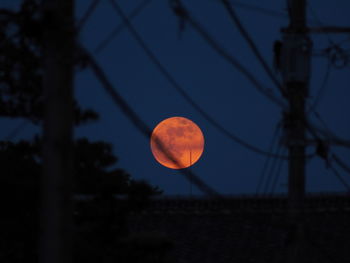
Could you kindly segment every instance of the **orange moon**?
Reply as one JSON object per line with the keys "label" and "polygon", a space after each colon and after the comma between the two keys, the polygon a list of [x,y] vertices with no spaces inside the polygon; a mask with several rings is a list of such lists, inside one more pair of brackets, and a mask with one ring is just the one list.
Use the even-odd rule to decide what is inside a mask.
{"label": "orange moon", "polygon": [[171,117],[160,122],[154,129],[152,133],[150,142],[153,155],[158,162],[164,166],[173,169],[181,169],[189,167],[198,161],[202,154],[204,149],[204,137],[202,131],[195,123],[188,119],[183,117]]}

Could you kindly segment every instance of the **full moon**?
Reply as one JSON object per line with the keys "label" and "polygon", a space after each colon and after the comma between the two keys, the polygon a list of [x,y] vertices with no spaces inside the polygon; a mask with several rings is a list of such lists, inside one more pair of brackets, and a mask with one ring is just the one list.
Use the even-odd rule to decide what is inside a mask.
{"label": "full moon", "polygon": [[198,161],[203,152],[204,146],[204,137],[202,131],[195,123],[188,119],[183,117],[171,117],[160,122],[154,129],[151,136],[150,144],[153,155],[158,162],[164,166],[173,169],[181,169],[189,167]]}

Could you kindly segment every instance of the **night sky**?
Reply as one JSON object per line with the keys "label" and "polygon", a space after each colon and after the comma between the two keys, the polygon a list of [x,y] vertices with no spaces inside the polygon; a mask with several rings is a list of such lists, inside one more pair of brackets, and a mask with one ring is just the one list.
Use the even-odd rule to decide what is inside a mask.
{"label": "night sky", "polygon": [[[250,194],[255,192],[266,157],[252,152],[226,137],[209,123],[182,98],[152,63],[126,28],[97,55],[94,50],[122,20],[111,6],[108,0],[101,0],[83,28],[79,38],[82,44],[92,52],[114,86],[140,117],[152,128],[167,117],[182,116],[191,119],[201,128],[205,137],[205,149],[202,157],[192,168],[196,175],[222,194]],[[228,130],[257,147],[268,150],[275,129],[282,117],[281,110],[253,87],[251,83],[208,45],[188,23],[179,38],[179,21],[169,7],[168,1],[154,0],[131,22],[161,62],[188,94],[213,118]],[[164,190],[164,194],[189,194],[189,182],[177,171],[166,168],[157,163],[151,154],[149,142],[119,109],[101,86],[89,69],[76,73],[75,95],[82,106],[93,109],[100,114],[100,121],[76,129],[75,136],[110,142],[119,159],[118,167],[125,169],[136,179],[144,179]],[[183,1],[191,13],[222,46],[252,72],[259,81],[273,93],[279,96],[279,92],[265,73],[219,1],[210,0]],[[288,25],[286,1],[264,0],[232,1],[242,22],[268,63],[272,68],[274,40],[281,39],[280,28]],[[342,138],[350,139],[350,88],[349,65],[341,69],[331,68],[327,85],[319,102],[317,109],[329,128]],[[309,2],[308,14],[310,25],[316,26],[325,25],[350,26],[349,14],[350,4],[349,0],[313,0]],[[320,158],[316,157],[308,161],[306,183],[306,191],[313,192],[346,190]],[[314,56],[312,60],[312,71],[308,101],[312,101],[323,81],[328,61],[325,57]],[[315,52],[328,47],[330,37],[335,43],[347,39],[341,45],[342,49],[350,50],[350,35],[312,35]],[[1,119],[0,138],[5,137],[21,120]],[[287,163],[284,162],[275,192],[285,192],[287,180]],[[127,14],[145,0],[119,0],[120,4]],[[28,125],[15,139],[30,138],[39,131],[38,127]],[[90,4],[90,0],[77,0],[76,16],[79,20]],[[349,163],[349,150],[334,146],[330,149]],[[0,7],[15,7],[19,1],[2,0]],[[264,8],[273,11],[269,13],[248,6]],[[350,183],[350,176],[342,173],[345,179]],[[193,194],[201,194],[194,186]],[[315,147],[309,147],[307,152],[313,152]]]}

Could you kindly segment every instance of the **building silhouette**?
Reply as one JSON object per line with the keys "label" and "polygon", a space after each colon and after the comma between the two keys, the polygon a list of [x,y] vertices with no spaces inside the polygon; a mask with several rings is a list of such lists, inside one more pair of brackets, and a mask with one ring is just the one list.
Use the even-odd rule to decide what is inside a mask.
{"label": "building silhouette", "polygon": [[[231,196],[220,200],[213,200],[205,198],[163,197],[152,200],[147,208],[141,211],[130,214],[128,221],[130,234],[163,236],[173,245],[169,252],[173,262],[185,263],[228,262],[287,262],[288,254],[287,248],[289,243],[293,241],[295,231],[289,223],[288,216],[287,196],[256,197],[248,196],[235,197]],[[304,203],[305,207],[302,218],[303,229],[302,254],[302,262],[350,262],[350,200],[349,196],[338,194],[318,194],[316,195],[308,195]]]}

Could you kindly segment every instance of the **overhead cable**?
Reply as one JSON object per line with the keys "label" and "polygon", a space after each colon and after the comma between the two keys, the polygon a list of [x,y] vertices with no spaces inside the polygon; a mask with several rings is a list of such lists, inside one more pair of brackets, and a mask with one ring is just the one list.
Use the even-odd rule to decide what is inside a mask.
{"label": "overhead cable", "polygon": [[[345,139],[341,138],[335,134],[331,130],[323,128],[320,127],[309,120],[307,122],[307,128],[311,131],[317,131],[317,132],[325,137],[329,143],[337,146],[341,146],[346,148],[350,148],[350,141]],[[315,116],[319,116],[320,115],[316,112]]]}
{"label": "overhead cable", "polygon": [[329,78],[331,71],[331,63],[332,62],[328,61],[325,75],[319,89],[318,90],[314,98],[312,103],[309,107],[307,111],[307,112],[311,112],[315,111],[318,104],[324,93],[325,89],[326,89]]}
{"label": "overhead cable", "polygon": [[192,99],[178,83],[172,75],[168,72],[155,55],[143,40],[139,34],[136,30],[132,25],[125,14],[116,1],[110,0],[113,7],[122,18],[124,21],[130,32],[136,40],[140,45],[146,54],[161,73],[169,82],[174,89],[194,108],[210,123],[223,134],[227,137],[233,140],[248,149],[254,152],[262,155],[275,157],[280,158],[289,158],[286,156],[279,156],[265,151],[260,149],[253,145],[246,142],[225,128],[221,125],[213,118],[201,107]]}
{"label": "overhead cable", "polygon": [[[149,140],[152,132],[152,130],[148,126],[137,114],[128,104],[124,99],[117,91],[113,86],[102,69],[98,64],[92,55],[85,49],[81,47],[80,50],[87,59],[90,67],[93,72],[102,85],[104,89],[112,99],[114,102],[129,119],[138,130]],[[213,198],[220,198],[220,194],[216,191],[197,176],[189,169],[181,169],[177,170],[184,175],[186,179],[197,186],[199,190]],[[174,163],[177,164],[176,158],[167,150],[160,140],[156,142],[165,155]]]}
{"label": "overhead cable", "polygon": [[[311,5],[310,1],[307,1],[307,5],[310,11],[312,16],[314,17],[315,21],[317,21],[317,23],[320,27],[321,28],[325,27],[324,26],[324,23],[321,21],[316,12]],[[328,41],[331,45],[335,45],[334,41],[331,38],[329,32],[325,31],[322,32],[325,34],[325,35]]]}
{"label": "overhead cable", "polygon": [[350,194],[350,186],[346,181],[339,173],[331,163],[330,162],[329,166],[331,170],[333,173],[337,178],[343,185],[347,190]]}
{"label": "overhead cable", "polygon": [[[270,167],[267,179],[265,183],[265,188],[264,186],[263,194],[266,194],[267,196],[270,186],[271,180],[273,180],[274,175],[276,172],[276,168],[280,167],[279,166],[278,164],[280,159],[274,158]],[[283,147],[279,144],[277,144],[277,147],[276,154],[279,155],[283,152]]]}
{"label": "overhead cable", "polygon": [[[282,18],[284,18],[286,19],[288,14],[285,12],[281,12],[270,9],[265,8],[256,6],[242,2],[238,1],[230,1],[230,4],[235,6],[236,7],[244,9],[246,9],[254,11],[271,16]],[[222,0],[218,0],[220,1]]]}
{"label": "overhead cable", "polygon": [[81,18],[77,23],[76,28],[77,26],[77,32],[81,32],[82,29],[90,17],[93,13],[100,2],[100,0],[92,0],[92,1],[88,8],[84,14]]}
{"label": "overhead cable", "polygon": [[[283,18],[284,19],[288,19],[288,14],[287,12],[279,11],[258,6],[250,4],[245,3],[241,1],[230,1],[230,4],[238,8],[259,12],[259,13],[273,17]],[[317,23],[315,20],[308,20],[309,22],[314,24]],[[214,0],[218,2],[222,0]]]}
{"label": "overhead cable", "polygon": [[287,97],[286,92],[283,88],[281,84],[276,77],[261,54],[257,47],[238,17],[234,9],[228,0],[221,0],[222,5],[223,4],[227,11],[231,19],[234,23],[238,29],[241,34],[248,44],[261,65],[271,80],[276,86],[284,97]]}
{"label": "overhead cable", "polygon": [[350,37],[348,35],[346,38],[336,43],[337,46],[343,45],[345,43],[350,41]]}
{"label": "overhead cable", "polygon": [[[283,164],[284,164],[284,160],[282,159],[278,159],[279,163],[277,165],[276,174],[275,172],[274,178],[272,183],[272,187],[270,191],[271,196],[275,191],[278,181],[280,177],[281,172]],[[283,149],[282,152],[283,154]]]}
{"label": "overhead cable", "polygon": [[[256,191],[256,195],[259,195],[259,193],[265,179],[265,177],[267,169],[269,166],[270,161],[272,157],[271,156],[267,156],[263,166],[262,171],[259,177],[257,186]],[[277,125],[276,127],[273,135],[271,141],[269,148],[269,152],[273,152],[274,148],[276,142],[278,142],[278,134],[280,127],[280,125]]]}
{"label": "overhead cable", "polygon": [[[123,30],[125,26],[125,22],[123,21],[117,26],[115,28],[108,36],[97,45],[94,51],[96,54],[101,52],[115,37],[119,35],[119,33]],[[139,4],[135,9],[133,9],[128,17],[128,20],[134,19],[137,16],[151,3],[151,0],[145,0]]]}
{"label": "overhead cable", "polygon": [[[183,6],[179,0],[172,0],[171,3],[175,13],[179,16],[185,18],[193,27],[207,42],[215,51],[229,62],[233,66],[237,69],[241,71],[252,83],[254,87],[276,104],[282,108],[283,110],[288,111],[288,107],[286,106],[285,102],[278,98],[272,93],[265,89],[255,78],[252,74],[235,59],[217,44],[213,39],[193,18],[189,16],[188,12]],[[318,137],[316,130],[321,133],[324,133],[324,130],[319,128],[308,120],[306,120],[305,124],[313,136]],[[347,143],[343,139],[338,138],[333,135],[332,140],[340,145],[343,145]],[[312,155],[308,156],[312,158]],[[328,133],[328,138],[330,135]]]}
{"label": "overhead cable", "polygon": [[332,157],[335,162],[345,171],[350,175],[350,167],[345,164],[346,163],[342,161],[336,154],[332,154]]}
{"label": "overhead cable", "polygon": [[175,14],[186,20],[202,37],[207,43],[211,47],[223,58],[232,66],[243,74],[253,85],[257,90],[277,105],[283,109],[287,109],[286,103],[275,95],[274,93],[267,89],[255,78],[253,74],[249,72],[247,68],[245,67],[235,58],[224,49],[211,37],[209,33],[205,31],[201,25],[193,18],[179,1],[176,0],[171,2]]}

